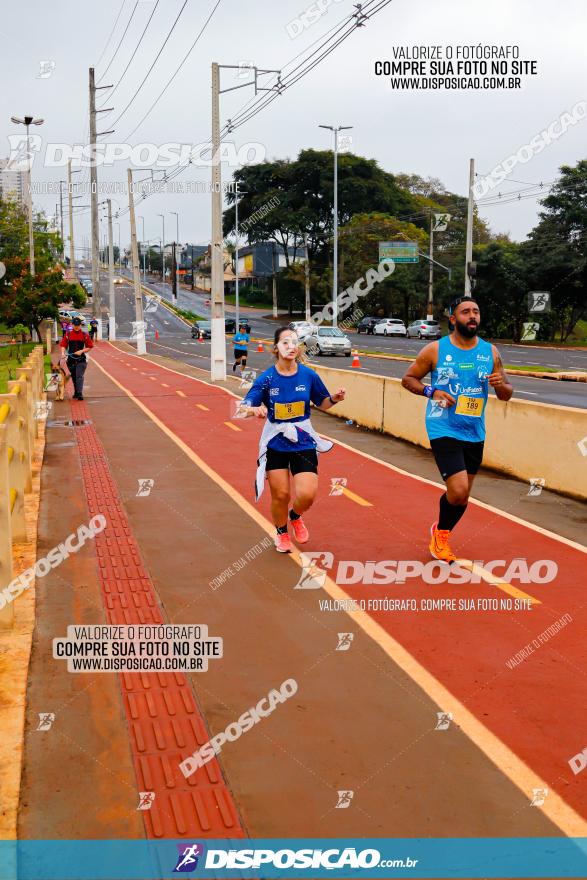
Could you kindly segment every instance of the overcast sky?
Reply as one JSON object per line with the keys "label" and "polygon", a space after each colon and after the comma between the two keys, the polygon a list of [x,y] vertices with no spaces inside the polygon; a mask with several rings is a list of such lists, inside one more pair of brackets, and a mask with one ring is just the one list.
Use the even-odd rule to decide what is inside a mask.
{"label": "overcast sky", "polygon": [[[319,123],[352,125],[352,151],[377,160],[385,170],[439,177],[450,191],[466,194],[469,158],[474,156],[478,172],[486,173],[576,103],[587,99],[586,7],[583,0],[567,0],[555,5],[545,0],[395,0],[354,33],[323,62],[256,117],[229,136],[238,150],[245,142],[258,143],[267,158],[295,157],[301,148],[331,149],[332,135],[318,127]],[[263,68],[282,68],[353,11],[351,0],[332,2],[321,19],[292,40],[285,26],[311,5],[302,0],[281,0],[271,3],[254,0],[222,0],[204,34],[163,97],[134,134],[128,137],[179,65],[213,7],[216,0],[188,0],[178,24],[141,91],[115,126],[117,132],[102,141],[200,144],[210,138],[210,64],[251,61]],[[104,74],[135,8],[135,0],[125,0],[114,32],[108,40],[123,0],[103,0],[95,4],[58,0],[52,3],[29,0],[5,5],[2,18],[2,90],[0,96],[0,157],[9,155],[8,135],[18,133],[9,117],[33,114],[46,120],[38,132],[46,142],[79,143],[87,140],[88,67],[95,64],[98,81]],[[474,44],[519,45],[521,58],[538,61],[538,76],[524,78],[520,91],[393,91],[387,78],[374,76],[374,61],[393,58],[393,46]],[[166,240],[175,238],[175,210],[180,214],[180,241],[206,242],[210,234],[210,195],[192,194],[151,195],[136,209],[145,219],[145,238],[161,236],[161,212],[166,212]],[[98,104],[116,109],[99,117],[99,130],[108,129],[127,105],[158,52],[185,0],[160,0],[148,30],[122,82],[110,100],[106,90],[99,93]],[[555,179],[560,164],[575,163],[586,155],[587,120],[583,120],[526,164],[516,167],[501,193]],[[535,198],[481,209],[492,229],[523,239],[536,222],[539,205]],[[155,5],[154,0],[139,0],[127,32],[101,84],[117,84]],[[250,88],[221,96],[221,122],[232,116],[253,96]],[[37,157],[32,175],[37,182],[65,179],[66,168],[45,168]],[[126,181],[127,161],[99,173],[100,181]],[[58,196],[35,196],[35,204],[52,215]],[[187,170],[177,181],[209,180],[209,170]],[[76,244],[90,231],[87,213],[76,220]],[[53,61],[56,67],[49,78],[38,78],[40,61]],[[241,84],[234,71],[222,71],[222,88]],[[121,244],[129,241],[128,214],[121,221]],[[112,197],[125,207],[125,194]]]}

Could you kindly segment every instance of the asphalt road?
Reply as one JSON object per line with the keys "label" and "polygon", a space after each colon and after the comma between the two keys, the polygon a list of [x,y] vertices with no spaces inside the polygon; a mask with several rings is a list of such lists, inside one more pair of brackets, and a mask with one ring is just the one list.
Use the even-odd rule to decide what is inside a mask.
{"label": "asphalt road", "polygon": [[[498,344],[504,363],[514,366],[547,367],[567,371],[579,370],[587,372],[587,352],[574,349],[539,348],[526,345]],[[380,335],[369,335],[350,332],[349,336],[358,348],[368,351],[379,351],[389,354],[407,355],[415,357],[428,340],[408,339],[394,339]],[[205,318],[210,318],[210,306],[205,304],[211,294],[196,291],[192,292],[179,288],[177,305],[181,308],[193,311]],[[275,322],[247,310],[247,318],[253,329],[253,335],[272,336],[275,329]],[[173,301],[171,286],[150,281],[145,285],[169,301]],[[227,305],[225,309],[227,317],[235,317],[234,306]]]}
{"label": "asphalt road", "polygon": [[[158,306],[155,311],[145,311],[147,325],[147,347],[150,352],[171,357],[205,368],[209,368],[210,340],[200,343],[190,338],[189,331],[184,322],[163,306]],[[567,382],[511,376],[516,398],[524,400],[587,409],[587,385],[583,383]],[[116,286],[116,303],[117,335],[118,339],[127,339],[131,337],[134,314],[133,290],[129,282]],[[373,375],[401,377],[407,368],[407,362],[378,358],[362,357],[360,369]],[[423,343],[418,340],[394,340],[353,334],[354,339],[360,340],[360,348],[367,348],[364,342],[376,340],[376,347],[389,346],[389,353],[404,353],[414,356]],[[180,300],[180,307],[188,308],[202,315],[209,314],[209,307],[204,306],[207,295],[181,291],[185,295]],[[271,338],[275,322],[255,317],[250,320],[254,336]],[[247,365],[259,372],[269,365],[268,352],[258,353],[252,345]],[[343,357],[316,358],[319,363],[343,369],[351,369],[352,359]],[[514,351],[519,351],[520,346],[500,346],[504,360],[509,363]],[[164,292],[161,285],[151,284],[147,285],[166,299],[172,299],[169,285]],[[229,338],[227,341],[227,364],[233,364]],[[548,355],[567,356],[567,352],[549,350]],[[235,315],[229,306],[226,311],[227,316]],[[568,352],[577,355],[582,354],[587,357],[587,352]],[[159,340],[155,340],[155,330],[159,335]],[[146,297],[143,305],[147,306]]]}

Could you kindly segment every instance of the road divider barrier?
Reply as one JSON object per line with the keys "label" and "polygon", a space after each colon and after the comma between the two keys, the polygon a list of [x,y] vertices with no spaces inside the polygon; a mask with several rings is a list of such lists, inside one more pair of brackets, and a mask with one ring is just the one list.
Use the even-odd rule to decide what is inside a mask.
{"label": "road divider barrier", "polygon": [[[587,495],[587,457],[581,446],[587,449],[587,410],[513,399],[505,403],[490,395],[486,412],[487,436],[484,455],[484,466],[529,482],[539,474],[544,479],[546,488],[583,500]],[[330,414],[430,449],[424,419],[425,398],[411,394],[401,387],[401,379],[314,365],[327,387],[346,387],[346,399],[336,405]]]}
{"label": "road divider barrier", "polygon": [[[39,344],[28,356],[21,366],[16,370],[17,378],[7,383],[8,392],[0,395],[0,592],[13,580],[13,544],[27,541],[25,514],[25,494],[32,490],[32,461],[35,440],[38,435],[40,419],[36,416],[44,397],[44,360],[43,347]],[[14,621],[14,612],[12,604],[0,610],[0,628],[12,628]]]}

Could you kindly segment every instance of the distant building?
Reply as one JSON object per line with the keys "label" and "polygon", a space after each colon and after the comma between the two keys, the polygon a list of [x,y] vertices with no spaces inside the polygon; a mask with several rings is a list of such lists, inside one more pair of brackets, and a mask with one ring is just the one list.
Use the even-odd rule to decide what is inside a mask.
{"label": "distant building", "polygon": [[[255,279],[266,278],[278,273],[287,266],[286,255],[284,248],[274,242],[260,242],[250,245],[239,247],[239,277]],[[288,254],[290,262],[303,262],[305,258],[305,252],[303,248],[288,247]]]}
{"label": "distant building", "polygon": [[26,204],[25,194],[26,194],[25,172],[15,168],[8,168],[9,159],[0,159],[0,198],[5,199],[13,199],[22,205]]}

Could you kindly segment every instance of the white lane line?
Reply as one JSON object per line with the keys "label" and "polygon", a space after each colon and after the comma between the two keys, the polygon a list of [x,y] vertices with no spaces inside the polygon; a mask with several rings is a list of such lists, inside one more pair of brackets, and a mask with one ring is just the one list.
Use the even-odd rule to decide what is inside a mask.
{"label": "white lane line", "polygon": [[526,391],[519,389],[515,388],[515,394],[525,394],[535,396],[539,395],[538,394],[538,392],[532,392]]}

